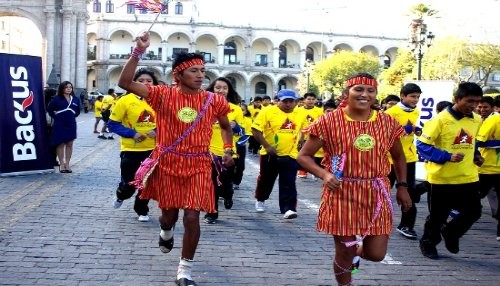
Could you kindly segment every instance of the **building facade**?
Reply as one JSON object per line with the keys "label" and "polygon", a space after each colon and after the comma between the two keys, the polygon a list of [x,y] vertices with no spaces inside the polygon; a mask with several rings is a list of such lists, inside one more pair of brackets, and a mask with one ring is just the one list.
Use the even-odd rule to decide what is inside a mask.
{"label": "building facade", "polygon": [[247,101],[257,95],[267,95],[272,97],[278,90],[285,88],[295,89],[305,71],[306,63],[318,61],[339,50],[362,51],[381,58],[382,64],[389,65],[396,57],[398,46],[404,43],[404,39],[307,31],[289,30],[285,28],[260,28],[249,26],[233,26],[221,24],[198,22],[196,18],[197,12],[196,1],[171,1],[168,10],[159,15],[157,22],[151,27],[156,14],[134,9],[133,5],[123,4],[127,1],[95,0],[88,4],[89,19],[87,29],[88,53],[88,90],[97,89],[103,92],[110,88],[114,88],[120,91],[117,85],[119,75],[134,46],[134,38],[141,33],[150,29],[151,37],[151,45],[139,65],[153,69],[158,77],[168,84],[172,82],[172,61],[176,53],[183,51],[201,53],[205,55],[207,83],[220,76],[228,77],[232,82],[243,99]]}

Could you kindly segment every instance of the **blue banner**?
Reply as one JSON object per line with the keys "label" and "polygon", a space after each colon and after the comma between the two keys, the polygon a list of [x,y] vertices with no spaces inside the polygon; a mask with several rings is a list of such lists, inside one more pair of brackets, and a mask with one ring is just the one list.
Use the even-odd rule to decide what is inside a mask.
{"label": "blue banner", "polygon": [[17,175],[53,171],[53,161],[50,154],[45,111],[45,104],[43,90],[42,67],[42,61],[40,57],[22,55],[4,54],[0,53],[0,162],[0,175]]}

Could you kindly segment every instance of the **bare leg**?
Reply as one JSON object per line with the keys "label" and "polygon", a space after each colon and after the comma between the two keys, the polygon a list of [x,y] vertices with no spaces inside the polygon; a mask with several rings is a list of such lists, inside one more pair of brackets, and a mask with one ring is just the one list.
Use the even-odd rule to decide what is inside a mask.
{"label": "bare leg", "polygon": [[65,159],[64,160],[65,150],[65,144],[63,143],[58,145],[57,145],[56,149],[56,153],[59,161],[60,166],[60,170],[66,170]]}
{"label": "bare leg", "polygon": [[96,120],[94,126],[94,132],[97,132],[98,125],[101,119],[102,118],[96,117],[95,120]]}
{"label": "bare leg", "polygon": [[162,229],[166,230],[170,230],[174,226],[178,219],[178,215],[179,211],[178,209],[171,209],[167,210],[165,209],[161,209],[162,213],[160,217],[159,218],[160,225]]}
{"label": "bare leg", "polygon": [[196,251],[200,236],[200,229],[199,218],[200,212],[198,211],[184,209],[184,215],[183,220],[185,232],[183,238],[183,245],[182,249],[181,258],[192,260],[194,257]]}
{"label": "bare leg", "polygon": [[73,140],[65,143],[64,143],[66,147],[64,151],[65,155],[65,162],[66,168],[67,170],[71,170],[70,165],[70,161],[72,156],[73,146],[73,142],[74,142]]}
{"label": "bare leg", "polygon": [[365,259],[372,261],[378,262],[383,260],[386,254],[387,250],[389,235],[378,235],[376,236],[367,236],[363,241],[363,245],[362,250],[360,256]]}
{"label": "bare leg", "polygon": [[356,247],[346,247],[344,243],[355,240],[355,236],[334,236],[335,249],[335,253],[333,265],[333,269],[336,281],[340,285],[351,285],[352,278],[351,277],[351,268],[353,259],[356,254]]}

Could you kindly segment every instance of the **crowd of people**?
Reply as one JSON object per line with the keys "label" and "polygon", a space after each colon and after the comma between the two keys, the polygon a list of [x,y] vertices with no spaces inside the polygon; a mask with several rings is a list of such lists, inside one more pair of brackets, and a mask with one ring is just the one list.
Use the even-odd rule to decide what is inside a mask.
{"label": "crowd of people", "polygon": [[[417,84],[410,83],[403,86],[399,95],[389,95],[378,104],[377,80],[370,74],[360,73],[348,78],[339,101],[319,101],[315,93],[309,92],[301,96],[291,89],[280,89],[274,98],[257,96],[246,106],[228,78],[219,77],[202,90],[205,72],[203,55],[193,53],[180,53],[173,62],[174,85],[169,86],[159,82],[152,71],[137,67],[141,57],[150,44],[149,34],[145,33],[136,39],[136,45],[120,76],[119,85],[127,94],[118,98],[112,89],[94,103],[95,119],[94,131],[99,139],[113,139],[113,133],[120,136],[120,164],[121,176],[113,206],[118,208],[136,193],[134,208],[139,221],[149,221],[149,200],[156,200],[161,211],[158,245],[163,254],[173,250],[175,227],[182,209],[184,232],[176,282],[180,286],[196,285],[192,278],[194,258],[200,237],[200,214],[204,213],[203,222],[215,225],[219,219],[219,198],[223,199],[224,209],[232,209],[234,191],[239,189],[244,175],[246,155],[258,156],[260,169],[255,186],[255,212],[264,212],[274,186],[278,179],[278,201],[283,220],[294,220],[299,216],[296,180],[310,177],[314,180],[321,179],[323,183],[317,230],[332,235],[334,243],[333,272],[338,285],[352,285],[352,275],[359,267],[360,258],[380,262],[385,256],[393,226],[393,208],[391,189],[396,188],[395,198],[403,213],[395,230],[407,239],[417,239],[419,235],[415,229],[418,201],[427,192],[428,214],[420,241],[420,249],[425,258],[438,259],[436,245],[443,239],[448,252],[458,253],[460,239],[481,216],[481,198],[488,197],[493,216],[497,219],[500,172],[498,153],[500,143],[500,98],[485,97],[477,84],[469,82],[460,83],[452,101],[437,103],[438,114],[422,126],[418,125],[419,111],[417,107],[422,90]],[[49,114],[54,118],[53,139],[62,173],[71,172],[70,163],[72,143],[76,136],[76,125],[67,126],[72,132],[61,131],[60,119],[72,123],[80,111],[78,99],[72,96],[72,84],[67,82],[60,86],[57,97],[49,105]],[[137,182],[136,174],[148,158],[155,163],[142,185]],[[416,163],[424,160],[427,176],[424,182],[416,182]],[[497,240],[500,240],[500,223],[497,229]],[[101,120],[105,123],[98,129]]]}

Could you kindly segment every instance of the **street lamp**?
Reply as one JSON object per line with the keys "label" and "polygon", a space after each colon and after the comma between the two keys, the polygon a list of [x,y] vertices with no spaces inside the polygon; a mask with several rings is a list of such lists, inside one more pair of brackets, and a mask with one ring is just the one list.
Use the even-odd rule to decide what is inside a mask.
{"label": "street lamp", "polygon": [[314,68],[314,62],[308,59],[305,63],[304,66],[304,72],[307,78],[307,92],[310,92],[310,77],[311,73]]}
{"label": "street lamp", "polygon": [[431,31],[427,31],[427,25],[422,22],[424,21],[414,21],[412,33],[410,41],[410,45],[412,46],[412,50],[416,55],[418,68],[417,79],[421,81],[422,69],[422,59],[424,54],[423,50],[425,47],[429,48],[432,44],[432,42],[435,36]]}

